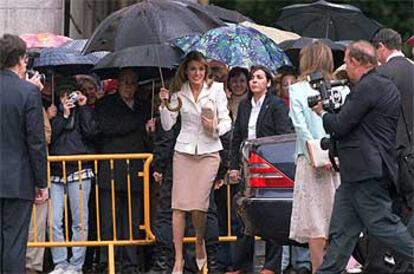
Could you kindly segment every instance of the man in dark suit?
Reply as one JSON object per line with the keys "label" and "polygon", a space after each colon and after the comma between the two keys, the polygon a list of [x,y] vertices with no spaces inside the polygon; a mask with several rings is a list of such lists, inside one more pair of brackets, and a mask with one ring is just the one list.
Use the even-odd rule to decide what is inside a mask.
{"label": "man in dark suit", "polygon": [[373,38],[372,42],[375,47],[378,58],[382,65],[378,67],[378,72],[390,78],[400,91],[402,108],[404,112],[408,126],[407,131],[402,116],[400,118],[397,131],[397,147],[402,146],[407,147],[409,142],[407,132],[408,131],[412,139],[414,139],[414,62],[405,57],[401,50],[402,40],[399,33],[389,28],[386,28],[379,31]]}
{"label": "man in dark suit", "polygon": [[17,36],[6,34],[0,40],[0,106],[1,134],[0,151],[1,155],[0,168],[0,273],[25,273],[25,260],[28,232],[33,200],[38,203],[44,202],[48,197],[46,171],[46,151],[40,89],[31,83],[35,83],[41,88],[41,84],[37,76],[29,82],[24,80],[26,69],[26,43]]}
{"label": "man in dark suit", "polygon": [[340,112],[336,114],[328,113],[322,109],[321,103],[314,107],[314,111],[323,117],[324,128],[337,140],[342,184],[336,192],[335,201],[331,222],[328,249],[323,263],[316,273],[342,273],[363,229],[367,229],[369,233],[402,257],[408,260],[414,260],[414,240],[398,217],[392,213],[390,193],[390,188],[397,180],[397,167],[395,143],[396,139],[396,132],[400,111],[400,96],[397,88],[390,80],[380,74],[376,70],[377,61],[374,47],[366,41],[359,41],[350,44],[345,53],[345,60],[348,77],[353,83],[352,90]]}
{"label": "man in dark suit", "polygon": [[[389,28],[384,28],[377,33],[371,41],[376,49],[377,56],[382,65],[378,67],[377,71],[391,79],[399,90],[401,98],[401,105],[404,115],[400,115],[397,130],[397,141],[396,146],[399,157],[404,157],[403,150],[409,146],[409,140],[414,138],[414,63],[401,52],[402,39],[399,33]],[[377,273],[386,269],[386,273],[407,273],[410,262],[405,262],[394,256],[393,263],[384,262],[384,258],[390,258],[390,252],[374,239],[369,238],[367,246],[367,254],[364,271],[371,273]],[[414,181],[399,179],[397,192],[392,195],[394,212],[398,214],[406,224],[412,236],[414,236],[414,222],[413,218],[414,194]]]}

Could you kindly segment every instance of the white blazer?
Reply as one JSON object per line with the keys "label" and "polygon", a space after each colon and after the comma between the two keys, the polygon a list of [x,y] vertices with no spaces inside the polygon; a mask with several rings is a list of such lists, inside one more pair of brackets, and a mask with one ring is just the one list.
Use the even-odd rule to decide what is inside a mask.
{"label": "white blazer", "polygon": [[[176,141],[175,150],[181,152],[194,155],[216,152],[222,150],[223,148],[219,137],[228,132],[231,128],[231,121],[227,105],[227,98],[222,83],[214,82],[209,89],[206,83],[204,83],[197,102],[194,100],[189,83],[185,82],[182,87],[181,90],[171,95],[171,104],[175,106],[178,96],[182,102],[182,106],[180,110],[181,120],[181,129]],[[213,105],[215,109],[215,114],[217,118],[217,134],[209,135],[202,126],[201,119],[201,111],[202,107],[208,105]],[[171,112],[165,107],[160,107],[160,113],[161,123],[164,130],[169,130],[173,127],[177,120],[178,112]]]}

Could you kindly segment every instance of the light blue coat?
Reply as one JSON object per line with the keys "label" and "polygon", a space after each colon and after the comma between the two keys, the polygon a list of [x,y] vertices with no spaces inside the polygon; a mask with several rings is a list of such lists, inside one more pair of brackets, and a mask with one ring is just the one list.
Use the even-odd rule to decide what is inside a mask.
{"label": "light blue coat", "polygon": [[306,145],[306,140],[319,139],[328,135],[323,128],[322,118],[317,115],[308,105],[307,100],[309,96],[317,95],[320,93],[312,88],[307,81],[301,81],[294,84],[289,87],[290,107],[289,115],[291,119],[297,135],[296,146],[296,158],[300,155],[304,155],[309,163],[309,156],[307,152]]}

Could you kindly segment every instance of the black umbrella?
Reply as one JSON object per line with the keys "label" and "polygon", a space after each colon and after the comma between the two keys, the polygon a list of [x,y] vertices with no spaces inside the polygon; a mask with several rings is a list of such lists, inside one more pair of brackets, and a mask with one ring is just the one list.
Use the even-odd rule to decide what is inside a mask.
{"label": "black umbrella", "polygon": [[304,36],[319,38],[328,38],[334,40],[357,40],[361,39],[370,40],[373,36],[382,26],[377,22],[365,16],[359,8],[351,5],[334,4],[323,0],[320,0],[310,4],[298,4],[285,7],[281,9],[281,13],[276,23],[280,27],[286,30],[294,32]]}
{"label": "black umbrella", "polygon": [[204,7],[206,8],[205,9],[219,18],[224,21],[232,23],[240,23],[245,21],[254,22],[252,19],[242,14],[236,10],[227,9],[219,6],[213,5],[208,5]]}
{"label": "black umbrella", "polygon": [[336,43],[330,39],[322,38],[321,39],[306,37],[302,37],[297,39],[284,41],[279,44],[280,48],[284,50],[287,54],[292,62],[296,67],[299,67],[299,53],[302,48],[311,43],[317,40],[326,45],[331,49],[333,54],[335,67],[339,67],[343,62],[345,46],[342,44]]}
{"label": "black umbrella", "polygon": [[[92,70],[103,79],[108,78],[115,78],[123,68],[133,68],[137,70],[139,79],[141,81],[160,77],[164,74],[169,75],[173,73],[175,68],[180,64],[184,53],[180,49],[168,44],[154,44],[150,45],[144,45],[132,47],[110,53],[100,60],[98,64]],[[160,69],[162,69],[163,74],[160,74]]]}
{"label": "black umbrella", "polygon": [[186,3],[177,1],[153,0],[146,0],[122,9],[110,15],[104,19],[94,32],[83,50],[84,54],[94,51],[115,51],[134,46],[138,46],[148,44],[161,44],[182,36],[191,34],[200,33],[212,28],[224,25],[221,20],[202,10],[197,8],[194,4],[190,5]]}

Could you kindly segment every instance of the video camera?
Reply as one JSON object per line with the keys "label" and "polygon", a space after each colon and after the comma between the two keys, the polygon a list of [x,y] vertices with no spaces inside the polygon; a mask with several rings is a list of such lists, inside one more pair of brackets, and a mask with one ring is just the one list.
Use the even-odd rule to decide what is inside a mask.
{"label": "video camera", "polygon": [[311,108],[315,106],[320,100],[322,103],[323,109],[329,112],[334,113],[339,111],[343,103],[342,95],[340,91],[332,88],[334,87],[347,85],[348,80],[326,80],[321,72],[315,72],[308,75],[307,79],[313,89],[318,90],[320,94],[314,96],[310,96],[307,98],[308,102],[308,106]]}

